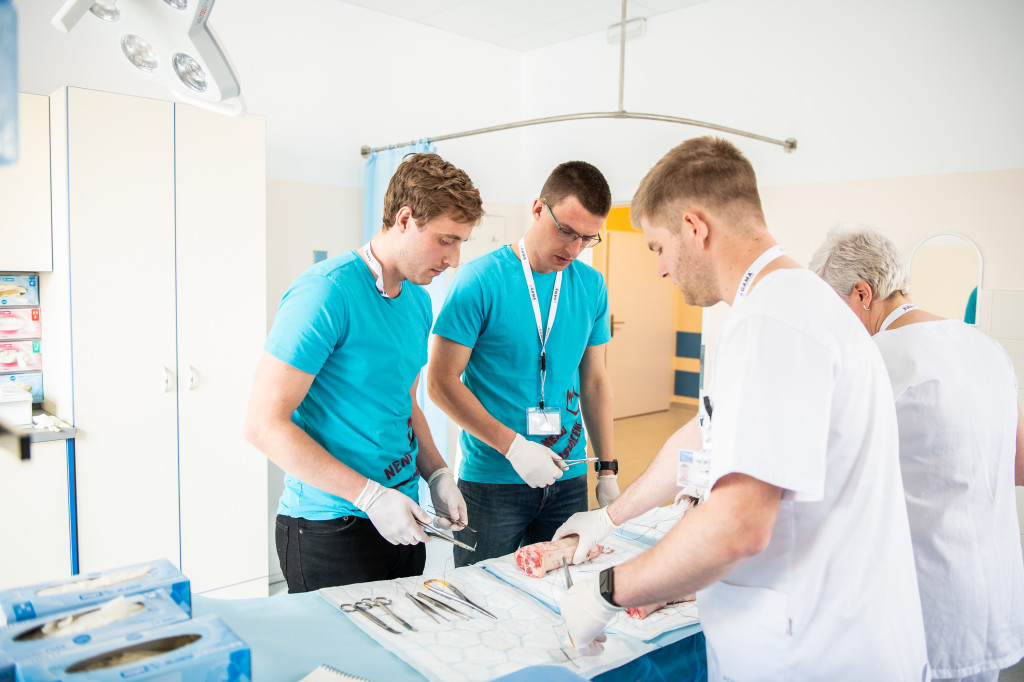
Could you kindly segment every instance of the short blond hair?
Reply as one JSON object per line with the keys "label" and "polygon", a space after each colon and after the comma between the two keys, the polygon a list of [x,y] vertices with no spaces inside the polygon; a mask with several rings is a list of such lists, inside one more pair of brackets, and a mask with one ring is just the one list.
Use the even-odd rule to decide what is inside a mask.
{"label": "short blond hair", "polygon": [[394,225],[398,211],[404,206],[409,207],[420,229],[434,219],[444,215],[457,223],[477,225],[484,213],[479,192],[467,174],[435,153],[413,153],[405,156],[390,181],[384,197],[382,230],[386,231]]}
{"label": "short blond hair", "polygon": [[764,221],[755,173],[751,163],[734,145],[723,139],[707,136],[688,140],[669,151],[644,177],[631,203],[631,219],[636,226],[643,219],[666,223],[673,231],[683,210],[694,202],[718,210],[741,209]]}

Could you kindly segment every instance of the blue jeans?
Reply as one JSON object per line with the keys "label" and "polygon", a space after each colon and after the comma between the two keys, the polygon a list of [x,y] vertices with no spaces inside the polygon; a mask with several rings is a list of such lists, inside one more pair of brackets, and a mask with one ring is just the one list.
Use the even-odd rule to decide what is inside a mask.
{"label": "blue jeans", "polygon": [[521,546],[551,540],[554,533],[572,514],[587,510],[587,476],[579,476],[565,481],[558,481],[544,488],[532,488],[525,484],[491,484],[459,480],[458,486],[466,501],[469,523],[478,532],[460,531],[455,534],[458,539],[471,545],[476,542],[476,552],[471,552],[457,546],[453,549],[455,566],[459,567],[511,553]]}

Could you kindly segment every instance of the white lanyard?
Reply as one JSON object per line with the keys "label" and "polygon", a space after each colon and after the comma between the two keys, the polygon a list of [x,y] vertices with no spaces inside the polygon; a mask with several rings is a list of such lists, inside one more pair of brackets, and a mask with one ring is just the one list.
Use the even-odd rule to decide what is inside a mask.
{"label": "white lanyard", "polygon": [[540,407],[544,408],[544,387],[546,376],[546,356],[545,352],[546,342],[549,337],[555,318],[563,271],[557,271],[549,309],[549,313],[546,330],[544,330],[539,306],[539,302],[533,275],[525,245],[525,237],[519,241],[518,246],[521,259],[521,263],[528,288],[536,321],[538,334],[541,345],[540,365],[541,385]]}
{"label": "white lanyard", "polygon": [[784,254],[783,248],[779,245],[774,245],[762,253],[750,266],[741,280],[732,305],[735,307],[748,293],[752,283],[760,273],[768,264]]}
{"label": "white lanyard", "polygon": [[[363,254],[370,268],[376,279],[376,288],[383,298],[391,298],[386,292],[384,288],[382,267],[373,254],[370,247],[370,243],[368,241],[362,248]],[[402,291],[400,287],[399,293]]]}
{"label": "white lanyard", "polygon": [[885,319],[880,327],[879,332],[886,330],[890,325],[905,314],[918,308],[914,303],[907,303],[893,310]]}

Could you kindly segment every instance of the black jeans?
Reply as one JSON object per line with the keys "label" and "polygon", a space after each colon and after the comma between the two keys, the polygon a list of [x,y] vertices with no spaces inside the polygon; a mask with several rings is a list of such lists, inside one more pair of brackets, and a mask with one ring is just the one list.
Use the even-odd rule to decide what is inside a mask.
{"label": "black jeans", "polygon": [[347,516],[336,519],[318,521],[279,515],[276,520],[275,539],[280,566],[287,582],[289,593],[307,592],[326,587],[422,575],[426,556],[425,545],[393,545],[383,538],[369,520],[361,517]]}

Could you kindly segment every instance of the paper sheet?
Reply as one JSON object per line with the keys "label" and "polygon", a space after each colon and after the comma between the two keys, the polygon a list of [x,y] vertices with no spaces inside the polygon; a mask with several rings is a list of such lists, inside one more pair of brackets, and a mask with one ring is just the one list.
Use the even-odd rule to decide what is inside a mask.
{"label": "paper sheet", "polygon": [[472,600],[498,617],[494,620],[460,605],[452,604],[460,610],[474,615],[469,621],[450,616],[452,621],[437,623],[414,606],[404,595],[405,591],[431,593],[422,586],[426,576],[321,589],[319,593],[332,606],[383,596],[391,599],[393,611],[417,628],[416,632],[405,631],[377,607],[370,612],[402,633],[389,633],[358,613],[347,613],[351,621],[385,648],[405,661],[433,682],[492,679],[532,665],[560,665],[588,678],[619,666],[652,650],[655,646],[627,636],[610,634],[602,655],[584,657],[570,651],[569,657],[559,647],[555,626],[561,626],[561,618],[532,598],[482,570],[472,566],[448,571],[444,579],[456,586]]}

